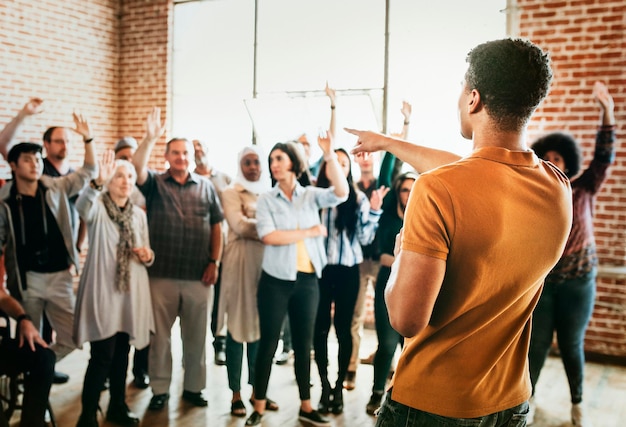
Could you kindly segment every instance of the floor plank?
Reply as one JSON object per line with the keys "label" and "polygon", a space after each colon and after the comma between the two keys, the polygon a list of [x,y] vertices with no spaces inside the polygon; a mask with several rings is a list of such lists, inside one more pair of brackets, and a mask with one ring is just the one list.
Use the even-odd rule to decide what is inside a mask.
{"label": "floor plank", "polygon": [[[127,401],[132,410],[142,418],[142,427],[162,426],[179,427],[202,426],[229,427],[244,426],[245,418],[230,417],[230,392],[227,386],[226,367],[213,365],[212,348],[209,341],[207,349],[209,356],[207,390],[209,408],[193,408],[180,400],[181,388],[180,345],[174,348],[175,371],[171,392],[172,397],[166,409],[159,412],[146,411],[151,395],[151,390],[139,390],[129,385],[127,392]],[[622,427],[626,419],[626,367],[587,363],[586,368],[585,387],[586,405],[595,427]],[[570,404],[566,378],[560,359],[551,357],[547,361],[537,387],[537,406],[536,427],[561,427],[570,426],[569,418]],[[82,350],[75,351],[58,364],[58,370],[70,374],[71,380],[66,384],[53,386],[50,399],[59,427],[74,427],[79,414],[82,382],[89,355],[87,346]],[[263,420],[263,427],[289,427],[301,425],[297,418],[299,403],[292,361],[285,366],[273,366],[268,395],[280,404],[279,412],[267,412]],[[367,427],[375,425],[375,419],[365,414],[365,407],[370,395],[373,373],[372,365],[360,365],[357,377],[357,389],[344,393],[344,414],[337,416],[331,415],[332,424],[337,427]],[[365,330],[360,355],[367,356],[376,346],[375,331]],[[319,398],[320,388],[314,361],[312,362],[312,399],[315,406]],[[331,338],[328,351],[336,356],[336,342]],[[104,392],[101,399],[101,406],[106,410],[109,394]],[[249,397],[251,389],[246,385],[242,390],[243,397]],[[248,413],[252,411],[250,403],[245,401]],[[17,426],[17,416],[13,416],[12,426]],[[101,426],[114,426],[101,421]],[[178,342],[175,334],[172,342]]]}

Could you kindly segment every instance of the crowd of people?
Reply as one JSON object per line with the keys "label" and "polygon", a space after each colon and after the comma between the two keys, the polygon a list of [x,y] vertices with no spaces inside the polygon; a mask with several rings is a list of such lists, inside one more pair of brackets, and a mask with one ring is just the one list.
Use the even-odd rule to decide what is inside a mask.
{"label": "crowd of people", "polygon": [[[597,260],[592,225],[592,205],[615,155],[614,103],[605,85],[597,81],[592,92],[602,112],[593,161],[581,175],[582,156],[577,142],[567,134],[549,134],[528,147],[524,133],[530,117],[548,93],[552,77],[548,54],[527,40],[505,39],[478,44],[467,56],[468,66],[458,104],[461,135],[473,143],[473,153],[466,157],[406,142],[412,105],[402,103],[403,131],[392,136],[346,128],[358,140],[351,153],[334,145],[336,92],[327,86],[331,119],[328,131],[317,136],[322,158],[310,162],[307,137],[275,144],[267,154],[254,144],[240,150],[234,179],[214,168],[208,160],[208,143],[176,137],[166,142],[167,170],[158,172],[147,168],[153,149],[166,130],[158,107],[149,113],[142,143],[129,136],[97,155],[98,142],[85,116],[73,113],[75,128],[53,127],[44,132],[43,143],[13,142],[26,117],[42,112],[43,100],[33,97],[0,133],[0,151],[10,166],[13,178],[0,189],[0,242],[6,274],[6,289],[0,286],[0,309],[17,321],[17,339],[0,341],[0,373],[23,373],[25,380],[21,426],[42,427],[56,362],[87,342],[92,353],[85,374],[77,427],[97,427],[100,395],[108,387],[110,397],[105,419],[119,426],[135,426],[141,422],[125,402],[130,348],[134,346],[133,385],[153,390],[147,410],[160,411],[168,404],[172,379],[172,327],[179,318],[182,344],[182,399],[197,408],[207,406],[206,341],[210,322],[216,363],[226,365],[232,417],[248,416],[241,389],[244,348],[253,410],[244,424],[261,425],[266,411],[279,411],[279,403],[268,397],[271,372],[281,340],[287,357],[286,331],[290,336],[302,421],[318,426],[330,425],[328,414],[342,414],[345,390],[354,390],[366,289],[373,285],[377,348],[373,356],[374,378],[366,413],[377,416],[376,426],[462,425],[470,417],[482,425],[519,426],[533,423],[535,385],[556,331],[572,394],[572,422],[577,426],[589,426],[583,407],[584,334],[593,308]],[[84,141],[84,164],[74,171],[66,161],[71,131]],[[337,373],[330,376],[328,342],[332,324],[338,340]],[[320,377],[321,397],[316,406],[311,400],[311,351]],[[373,171],[372,156],[384,152],[378,177]],[[360,169],[360,180],[353,180],[353,158]],[[73,289],[73,273],[81,273],[77,293]],[[44,336],[44,322],[48,322],[55,338]],[[79,253],[86,245],[87,256],[81,267]],[[397,365],[393,361],[398,344],[402,349]],[[403,162],[414,169],[401,174]]]}

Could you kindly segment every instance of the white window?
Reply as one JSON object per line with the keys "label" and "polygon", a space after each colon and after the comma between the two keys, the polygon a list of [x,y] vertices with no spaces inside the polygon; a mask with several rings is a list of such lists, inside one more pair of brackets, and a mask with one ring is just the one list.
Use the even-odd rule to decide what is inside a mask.
{"label": "white window", "polygon": [[[313,141],[319,128],[328,128],[330,115],[329,102],[324,92],[326,80],[337,92],[337,144],[349,149],[356,139],[342,131],[343,126],[399,133],[402,127],[401,102],[406,99],[413,107],[409,140],[466,155],[471,150],[471,143],[460,138],[457,121],[457,102],[467,52],[482,41],[506,37],[506,0],[453,0],[434,2],[418,0],[213,0],[184,2],[175,5],[173,68],[173,135],[210,141],[210,155],[216,167],[233,175],[236,170],[236,153],[254,140],[267,150],[276,142],[294,139],[305,132]],[[387,67],[384,61],[388,42]],[[388,110],[383,107],[386,93]],[[387,12],[388,16],[388,33],[386,38]]]}

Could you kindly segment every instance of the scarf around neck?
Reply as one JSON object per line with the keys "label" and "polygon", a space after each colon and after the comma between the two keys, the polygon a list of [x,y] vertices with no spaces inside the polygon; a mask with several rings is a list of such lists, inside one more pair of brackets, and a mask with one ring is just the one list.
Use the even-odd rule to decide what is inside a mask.
{"label": "scarf around neck", "polygon": [[107,191],[101,196],[108,215],[118,226],[119,230],[119,239],[117,249],[117,263],[115,280],[119,291],[126,292],[129,290],[130,278],[130,261],[133,256],[132,250],[135,246],[135,240],[132,225],[132,216],[133,206],[131,202],[127,201],[126,205],[122,208],[116,205]]}

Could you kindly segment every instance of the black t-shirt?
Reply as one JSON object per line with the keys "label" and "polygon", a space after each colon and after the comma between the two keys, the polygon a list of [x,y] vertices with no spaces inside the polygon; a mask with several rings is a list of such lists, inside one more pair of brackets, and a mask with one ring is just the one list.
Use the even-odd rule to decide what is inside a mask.
{"label": "black t-shirt", "polygon": [[22,271],[55,272],[68,269],[71,263],[60,229],[52,212],[45,202],[45,189],[40,186],[35,196],[19,195],[15,193],[9,198],[9,203],[13,220],[13,225],[18,262]]}

